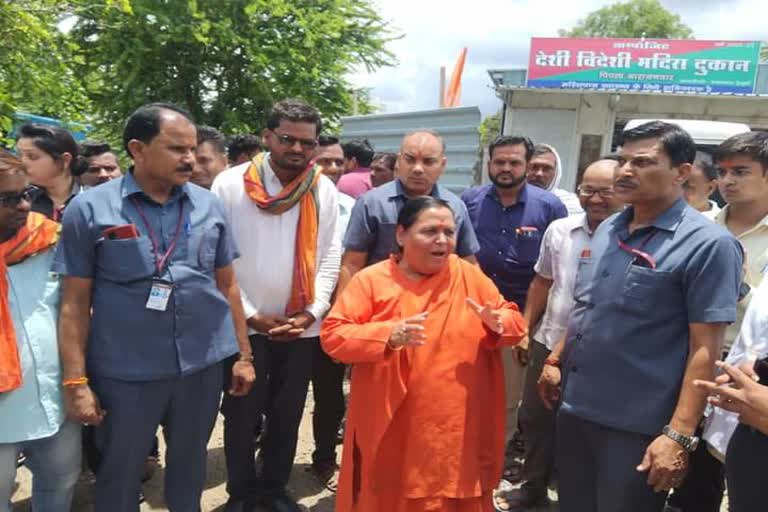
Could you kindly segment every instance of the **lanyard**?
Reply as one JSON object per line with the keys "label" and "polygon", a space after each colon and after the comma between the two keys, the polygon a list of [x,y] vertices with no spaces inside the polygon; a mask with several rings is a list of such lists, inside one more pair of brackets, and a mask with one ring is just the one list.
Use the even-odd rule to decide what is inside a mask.
{"label": "lanyard", "polygon": [[159,243],[151,226],[138,201],[134,197],[130,197],[135,207],[147,229],[152,246],[155,259],[156,271],[156,276],[159,277],[162,273],[167,261],[175,249],[179,238],[184,218],[184,213],[183,198],[180,198],[179,217],[175,234],[166,252],[161,256],[159,256]]}
{"label": "lanyard", "polygon": [[635,257],[633,263],[638,259],[645,262],[652,269],[656,269],[656,261],[654,257],[648,253],[642,250],[645,246],[653,237],[657,233],[655,228],[651,233],[644,238],[638,247],[634,247],[630,246],[620,239],[618,239],[618,244],[621,249],[631,254]]}

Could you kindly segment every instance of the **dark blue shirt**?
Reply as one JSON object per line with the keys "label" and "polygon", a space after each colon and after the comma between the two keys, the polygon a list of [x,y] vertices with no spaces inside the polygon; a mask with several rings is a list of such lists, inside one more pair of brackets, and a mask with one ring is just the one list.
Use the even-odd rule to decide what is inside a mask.
{"label": "dark blue shirt", "polygon": [[[624,431],[655,435],[670,421],[678,400],[689,351],[689,323],[728,323],[736,320],[736,308],[742,273],[742,251],[736,239],[725,230],[698,213],[680,199],[649,226],[629,234],[628,227],[634,211],[630,208],[608,219],[599,226],[591,242],[591,255],[580,258],[574,291],[575,305],[567,335],[564,389],[562,410],[596,423]],[[655,270],[619,246],[619,240],[650,255],[656,262]]]}
{"label": "dark blue shirt", "polygon": [[[408,199],[398,178],[392,181],[367,192],[358,198],[353,208],[344,240],[344,249],[368,253],[367,266],[386,259],[397,250],[395,235],[398,215]],[[429,195],[447,202],[454,213],[457,231],[456,253],[462,257],[474,255],[478,251],[479,247],[475,234],[469,221],[464,203],[454,194],[436,183]]]}
{"label": "dark blue shirt", "polygon": [[[228,301],[216,286],[215,269],[229,266],[238,254],[218,199],[205,189],[189,184],[176,189],[165,204],[158,204],[142,192],[132,174],[128,174],[78,195],[68,206],[63,219],[63,233],[54,264],[54,271],[73,277],[92,279],[92,314],[87,350],[87,368],[90,375],[133,381],[157,380],[188,374],[212,365],[237,352],[238,348]],[[176,248],[159,278],[174,286],[165,312],[145,308],[156,270],[155,259],[148,230],[133,201],[138,202],[160,246],[160,254],[164,254],[176,234],[182,203],[184,216]],[[138,238],[112,240],[101,235],[105,228],[133,223],[141,234]]]}
{"label": "dark blue shirt", "polygon": [[506,207],[501,204],[495,186],[489,184],[468,189],[463,193],[462,198],[467,207],[470,219],[480,244],[480,250],[476,255],[481,268],[494,282],[504,297],[516,303],[522,312],[525,306],[527,291],[534,274],[534,266],[538,258],[543,235],[550,223],[556,220],[567,216],[567,209],[555,195],[537,187],[526,184],[521,189],[515,204]]}

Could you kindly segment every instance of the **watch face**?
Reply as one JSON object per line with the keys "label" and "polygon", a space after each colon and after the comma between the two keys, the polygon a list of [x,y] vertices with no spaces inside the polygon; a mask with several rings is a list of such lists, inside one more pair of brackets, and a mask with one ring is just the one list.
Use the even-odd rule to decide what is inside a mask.
{"label": "watch face", "polygon": [[701,440],[697,437],[691,437],[689,443],[689,451],[692,452],[696,451],[697,448],[700,441]]}

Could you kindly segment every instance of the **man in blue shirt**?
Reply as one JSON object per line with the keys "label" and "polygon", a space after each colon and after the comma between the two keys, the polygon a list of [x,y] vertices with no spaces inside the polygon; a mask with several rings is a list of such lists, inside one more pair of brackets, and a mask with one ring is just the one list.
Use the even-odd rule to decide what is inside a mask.
{"label": "man in blue shirt", "polygon": [[[479,240],[480,250],[476,256],[482,269],[494,282],[506,299],[515,302],[522,312],[525,308],[527,291],[535,273],[534,266],[538,258],[543,234],[553,221],[567,216],[567,210],[561,201],[553,194],[526,182],[529,163],[533,155],[534,147],[531,140],[522,136],[500,136],[489,145],[489,157],[488,172],[491,184],[474,187],[465,191],[462,198],[467,207],[472,225]],[[502,352],[505,369],[505,384],[507,396],[506,442],[510,441],[517,427],[517,413],[522,394],[524,356],[528,342],[527,336],[521,343],[519,348],[505,348]]]}
{"label": "man in blue shirt", "polygon": [[[26,457],[26,466],[33,474],[32,507],[36,512],[69,512],[76,483],[80,473],[80,424],[67,420],[62,397],[61,374],[57,343],[56,325],[59,308],[59,277],[50,272],[60,226],[40,213],[30,213],[32,200],[28,177],[21,161],[6,151],[0,149],[0,294],[0,335],[2,360],[0,364],[0,490],[0,511],[9,512],[14,489],[18,455],[22,451]],[[9,368],[9,354],[18,366]]]}
{"label": "man in blue shirt", "polygon": [[217,414],[224,377],[222,360],[241,352],[232,369],[230,394],[244,395],[255,378],[241,299],[231,263],[238,255],[220,203],[209,191],[187,183],[193,170],[197,140],[195,126],[186,112],[168,104],[150,104],[138,109],[127,121],[122,139],[135,165],[125,176],[79,195],[70,205],[64,217],[63,236],[53,268],[65,276],[59,329],[66,403],[69,416],[83,423],[99,425],[97,437],[103,456],[97,477],[95,511],[137,511],[137,497],[144,460],[159,424],[164,426],[168,448],[166,455],[166,501],[171,511],[198,510],[205,477],[206,446]]}
{"label": "man in blue shirt", "polygon": [[362,268],[388,258],[390,254],[397,252],[395,233],[398,214],[409,198],[430,195],[447,201],[455,215],[457,227],[457,240],[456,251],[458,255],[475,262],[474,254],[480,249],[467,214],[466,207],[458,197],[437,183],[445,168],[446,162],[444,142],[436,132],[421,130],[406,135],[402,142],[396,165],[396,179],[366,193],[358,198],[352,211],[344,241],[344,251],[337,293],[341,292],[353,275]]}
{"label": "man in blue shirt", "polygon": [[681,483],[698,440],[694,435],[706,405],[706,393],[692,386],[694,379],[712,379],[727,324],[734,321],[742,274],[742,250],[733,236],[688,206],[682,198],[682,188],[695,157],[695,144],[689,135],[676,125],[655,121],[625,132],[614,190],[618,198],[633,206],[603,222],[594,234],[590,250],[581,256],[574,291],[575,306],[566,336],[562,404],[558,414],[558,460],[561,510],[565,512],[597,511],[650,512],[663,510],[668,489]]}

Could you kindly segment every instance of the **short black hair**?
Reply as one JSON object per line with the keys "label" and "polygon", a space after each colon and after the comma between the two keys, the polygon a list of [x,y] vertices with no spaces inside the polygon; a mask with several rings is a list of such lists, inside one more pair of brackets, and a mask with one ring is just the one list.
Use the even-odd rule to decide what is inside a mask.
{"label": "short black hair", "polygon": [[768,132],[748,132],[730,137],[719,145],[713,152],[713,160],[716,163],[734,156],[745,156],[761,164],[764,174],[768,169]]}
{"label": "short black hair", "polygon": [[62,128],[55,126],[36,123],[26,123],[19,127],[17,140],[23,138],[29,138],[36,147],[50,156],[56,161],[60,160],[64,153],[69,153],[72,157],[70,165],[70,173],[74,176],[78,176],[84,173],[87,169],[88,165],[84,158],[80,156],[78,146],[70,132]]}
{"label": "short black hair", "polygon": [[139,140],[147,144],[160,133],[161,116],[164,111],[171,111],[179,114],[189,121],[194,124],[192,116],[189,112],[178,106],[171,103],[156,102],[144,105],[135,110],[129,117],[126,122],[123,133],[123,145],[126,152],[132,157],[128,145],[129,141],[134,139]]}
{"label": "short black hair", "polygon": [[242,154],[243,154],[261,151],[262,148],[260,139],[257,135],[251,134],[238,134],[231,137],[230,138],[227,151],[230,162],[236,162]]}
{"label": "short black hair", "polygon": [[407,201],[399,213],[397,220],[397,225],[402,227],[408,230],[417,221],[420,214],[424,211],[431,208],[447,208],[455,218],[455,214],[447,201],[431,196],[420,196]]}
{"label": "short black hair", "polygon": [[376,153],[372,159],[372,163],[381,160],[384,166],[393,171],[394,171],[395,165],[397,158],[397,154],[389,152],[383,152],[379,153]]}
{"label": "short black hair", "polygon": [[708,153],[701,151],[697,151],[695,160],[694,161],[694,166],[699,167],[704,175],[708,181],[713,181],[718,179],[718,172],[716,167],[713,163],[713,159]]}
{"label": "short black hair", "polygon": [[339,144],[339,139],[337,136],[325,135],[320,135],[318,138],[318,145],[321,147],[326,147]]}
{"label": "short black hair", "polygon": [[289,98],[274,104],[268,116],[267,123],[267,128],[273,130],[277,128],[283,120],[296,123],[301,122],[315,124],[316,128],[316,136],[322,131],[322,122],[320,114],[317,109],[302,100],[295,98]]}
{"label": "short black hair", "polygon": [[227,140],[225,136],[215,128],[204,125],[197,125],[197,142],[198,146],[208,141],[219,154],[227,154]]}
{"label": "short black hair", "polygon": [[534,145],[530,138],[520,135],[500,135],[493,140],[489,145],[488,150],[490,158],[493,158],[493,153],[497,147],[523,145],[525,148],[525,158],[526,162],[529,162],[533,156],[534,152]]}
{"label": "short black hair", "polygon": [[373,159],[375,152],[373,148],[367,139],[357,139],[342,144],[342,148],[346,159],[356,158],[358,165],[362,167],[369,167]]}
{"label": "short black hair", "polygon": [[678,166],[684,164],[692,164],[696,156],[696,145],[689,133],[684,130],[678,125],[661,121],[650,121],[622,133],[622,144],[642,140],[658,138],[664,151],[670,159],[672,166]]}
{"label": "short black hair", "polygon": [[86,140],[80,144],[79,150],[81,155],[85,158],[89,158],[111,152],[111,148],[109,144],[105,142],[101,141],[91,140]]}

